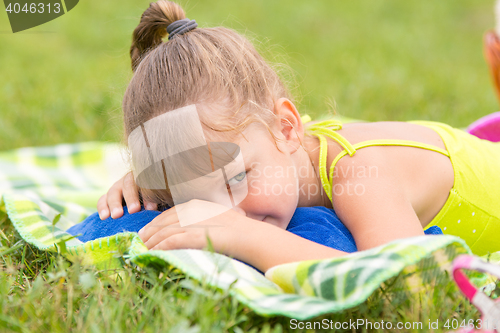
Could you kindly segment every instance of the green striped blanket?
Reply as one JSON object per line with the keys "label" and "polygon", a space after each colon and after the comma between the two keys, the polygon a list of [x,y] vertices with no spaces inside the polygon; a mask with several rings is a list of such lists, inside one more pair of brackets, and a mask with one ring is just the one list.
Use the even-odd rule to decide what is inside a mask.
{"label": "green striped blanket", "polygon": [[116,252],[124,253],[135,265],[157,267],[173,265],[195,279],[203,280],[211,285],[229,290],[234,297],[262,315],[283,315],[302,320],[328,313],[342,311],[364,302],[378,287],[390,285],[393,291],[417,291],[424,286],[428,288],[451,281],[441,281],[441,271],[449,268],[454,256],[471,252],[460,238],[449,236],[424,236],[394,242],[380,247],[339,258],[291,263],[271,268],[264,276],[247,265],[223,255],[197,250],[148,251],[136,233],[124,233],[83,243],[64,231],[96,211],[95,207],[98,197],[106,192],[110,185],[126,173],[122,149],[116,144],[92,142],[76,144],[64,144],[51,147],[25,148],[0,153],[0,209],[5,209],[11,221],[23,239],[40,249],[50,251],[59,251],[71,261],[79,260],[86,264],[104,268],[119,268],[122,263]]}

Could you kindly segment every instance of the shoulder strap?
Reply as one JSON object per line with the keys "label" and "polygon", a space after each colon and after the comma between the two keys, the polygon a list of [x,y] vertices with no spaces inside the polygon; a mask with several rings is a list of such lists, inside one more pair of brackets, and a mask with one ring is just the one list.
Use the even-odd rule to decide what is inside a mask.
{"label": "shoulder strap", "polygon": [[325,135],[336,141],[344,148],[343,153],[353,156],[356,150],[343,136],[335,131],[342,128],[341,122],[337,120],[327,120],[309,125],[306,129],[316,136],[317,136],[320,142],[319,167],[320,178],[322,185],[331,202],[332,200],[332,194],[331,196],[333,180],[328,178],[326,166],[327,162],[327,142],[324,136]]}
{"label": "shoulder strap", "polygon": [[[449,153],[445,150],[435,146],[419,142],[406,140],[383,139],[377,140],[369,140],[352,145],[341,135],[335,131],[342,128],[342,124],[336,120],[328,120],[310,125],[307,129],[311,131],[311,134],[317,136],[320,142],[319,170],[320,174],[320,178],[323,187],[331,202],[332,200],[332,192],[334,168],[339,160],[346,155],[353,156],[358,149],[375,146],[403,146],[419,148],[437,152],[449,157]],[[327,174],[326,163],[327,165],[327,142],[324,134],[339,143],[344,149],[344,150],[335,157],[331,164],[329,174]]]}

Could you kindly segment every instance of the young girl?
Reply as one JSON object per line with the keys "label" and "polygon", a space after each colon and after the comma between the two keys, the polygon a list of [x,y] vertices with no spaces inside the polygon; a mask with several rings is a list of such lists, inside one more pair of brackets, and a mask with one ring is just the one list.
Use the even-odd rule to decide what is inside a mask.
{"label": "young girl", "polygon": [[[231,30],[224,28],[197,28],[195,22],[186,18],[184,12],[177,4],[165,0],[150,4],[134,33],[130,52],[134,74],[123,99],[124,121],[126,136],[149,120],[187,106],[195,106],[198,111],[205,138],[210,142],[231,142],[239,144],[246,169],[228,180],[232,185],[246,179],[248,194],[236,207],[201,223],[186,227],[180,225],[177,211],[218,211],[219,204],[195,197],[162,213],[138,233],[149,249],[205,248],[209,236],[215,250],[242,260],[263,271],[273,266],[294,261],[342,256],[346,253],[301,238],[285,230],[297,207],[322,206],[333,208],[353,236],[359,250],[368,249],[396,239],[424,235],[423,229],[437,224],[446,233],[461,236],[477,255],[500,250],[500,242],[495,241],[500,232],[500,144],[485,141],[443,124],[434,122],[390,122],[342,124],[334,121],[304,124],[286,89],[275,72],[255,50],[248,40]],[[129,173],[114,185],[97,203],[101,219],[123,215],[122,196],[131,213],[141,210],[139,197],[133,174]],[[147,209],[155,209],[157,204],[172,203],[172,196],[168,187],[163,190],[139,189]],[[149,144],[160,138],[148,136]],[[168,41],[161,40],[168,35]]]}

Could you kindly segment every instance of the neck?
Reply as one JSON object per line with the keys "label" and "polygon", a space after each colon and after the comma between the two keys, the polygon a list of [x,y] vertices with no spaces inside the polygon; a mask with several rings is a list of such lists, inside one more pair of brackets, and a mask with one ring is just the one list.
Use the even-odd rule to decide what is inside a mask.
{"label": "neck", "polygon": [[315,137],[305,135],[303,144],[306,149],[301,148],[297,151],[296,164],[299,181],[299,196],[298,207],[324,206],[330,208],[332,208],[331,202],[323,189],[319,176],[319,140]]}

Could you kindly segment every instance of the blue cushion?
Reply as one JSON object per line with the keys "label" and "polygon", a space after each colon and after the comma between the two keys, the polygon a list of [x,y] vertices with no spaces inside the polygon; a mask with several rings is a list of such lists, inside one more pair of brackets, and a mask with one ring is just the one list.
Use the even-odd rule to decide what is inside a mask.
{"label": "blue cushion", "polygon": [[[287,228],[287,230],[301,237],[332,248],[347,252],[354,252],[357,250],[355,242],[350,232],[341,222],[334,211],[325,207],[298,207],[295,212]],[[80,223],[68,229],[67,232],[73,235],[82,234],[77,238],[84,242],[91,240],[116,234],[124,231],[137,232],[162,212],[146,210],[142,207],[141,211],[133,214],[128,213],[127,207],[123,207],[124,211],[124,215],[120,218],[114,219],[110,217],[101,221],[97,213],[92,214]],[[425,234],[442,234],[441,228],[435,226],[425,230]]]}

